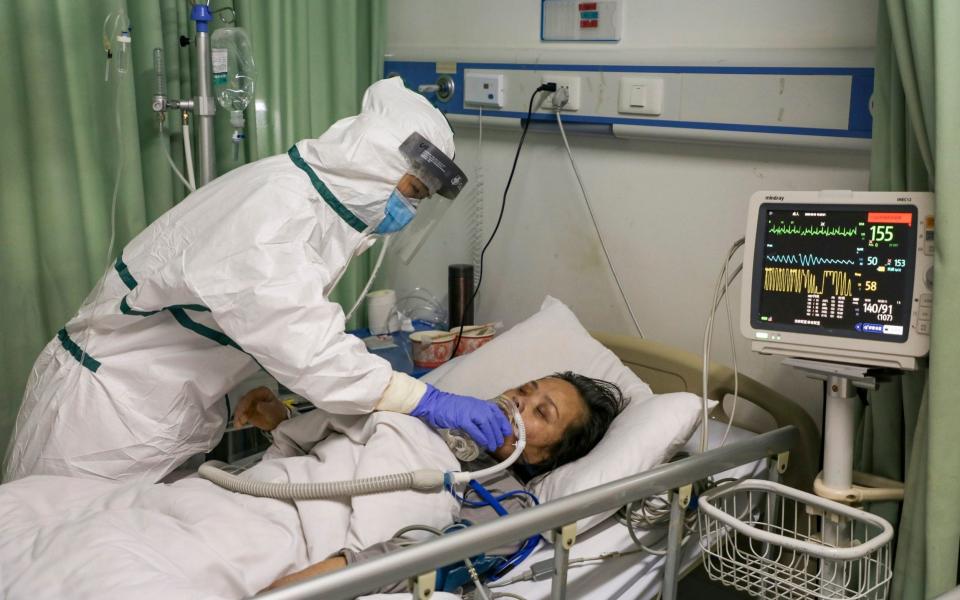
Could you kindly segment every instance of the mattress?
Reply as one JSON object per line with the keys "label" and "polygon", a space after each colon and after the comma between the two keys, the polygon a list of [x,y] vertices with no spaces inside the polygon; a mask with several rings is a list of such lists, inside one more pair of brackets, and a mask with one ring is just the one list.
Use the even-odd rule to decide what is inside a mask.
{"label": "mattress", "polygon": [[[568,573],[567,598],[574,599],[586,598],[597,599],[631,598],[642,599],[653,598],[659,591],[666,557],[640,552],[620,557],[571,565]],[[611,517],[578,538],[570,553],[571,560],[614,552],[629,552],[637,549],[624,525]],[[521,581],[493,589],[497,592],[508,592],[522,596],[527,600],[550,599],[551,582],[549,578],[541,581]],[[768,464],[765,458],[718,474],[715,478],[767,478]],[[543,544],[533,554],[504,577],[504,582],[528,572],[531,565],[545,561],[552,564],[553,556],[553,545]],[[681,562],[683,568],[693,565],[698,559],[701,551],[695,533],[684,545]],[[666,527],[644,532],[640,537],[648,547],[665,548]],[[726,426],[715,422],[709,429],[709,448],[718,447]],[[749,438],[755,434],[732,426],[726,444]],[[700,433],[698,429],[685,448],[686,451],[697,451]]]}

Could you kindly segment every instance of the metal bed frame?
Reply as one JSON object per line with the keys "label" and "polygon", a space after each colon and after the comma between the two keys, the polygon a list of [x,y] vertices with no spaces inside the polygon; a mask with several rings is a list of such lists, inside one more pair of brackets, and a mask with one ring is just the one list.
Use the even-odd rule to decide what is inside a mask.
{"label": "metal bed frame", "polygon": [[668,532],[667,558],[663,578],[662,599],[675,600],[679,560],[683,506],[689,499],[689,483],[762,458],[776,456],[781,469],[786,465],[786,453],[799,442],[800,434],[795,426],[786,426],[756,437],[669,464],[501,518],[489,523],[405,549],[257,597],[266,600],[347,600],[404,579],[411,579],[414,598],[428,600],[433,594],[434,568],[453,563],[512,541],[519,541],[537,533],[553,531],[556,537],[551,598],[557,600],[565,598],[569,550],[576,539],[575,523],[581,518],[620,507],[630,502],[667,491],[671,491],[671,517]]}
{"label": "metal bed frame", "polygon": [[[675,600],[679,569],[683,511],[689,501],[691,482],[764,458],[776,457],[776,471],[786,485],[810,491],[819,460],[819,431],[810,416],[792,400],[742,374],[739,378],[739,395],[769,413],[777,424],[778,429],[738,442],[513,514],[489,523],[434,540],[257,597],[271,600],[348,599],[409,578],[414,599],[427,600],[433,596],[434,569],[514,541],[519,541],[537,533],[554,532],[554,570],[551,599],[565,599],[569,550],[576,538],[575,523],[581,518],[615,509],[643,498],[669,491],[671,495],[671,516],[668,532],[667,556],[661,592],[663,600]],[[657,393],[684,391],[702,394],[702,364],[700,356],[667,345],[630,336],[593,333],[593,337],[613,352]],[[734,391],[734,371],[724,365],[710,364],[708,397],[720,399]],[[720,406],[710,416],[722,420],[726,419]]]}

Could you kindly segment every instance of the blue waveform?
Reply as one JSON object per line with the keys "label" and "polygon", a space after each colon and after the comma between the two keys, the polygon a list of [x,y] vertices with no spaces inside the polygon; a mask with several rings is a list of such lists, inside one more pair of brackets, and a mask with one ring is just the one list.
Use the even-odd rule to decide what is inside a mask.
{"label": "blue waveform", "polygon": [[766,260],[770,262],[782,264],[799,265],[804,267],[824,265],[856,265],[855,261],[850,259],[834,258],[828,258],[819,256],[812,254],[802,254],[780,254],[767,256]]}

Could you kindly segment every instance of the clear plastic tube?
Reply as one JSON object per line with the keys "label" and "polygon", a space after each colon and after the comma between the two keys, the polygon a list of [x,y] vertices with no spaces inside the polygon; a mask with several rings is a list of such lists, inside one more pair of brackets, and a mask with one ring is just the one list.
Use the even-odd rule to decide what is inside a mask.
{"label": "clear plastic tube", "polygon": [[[99,280],[95,287],[96,292],[91,306],[90,315],[85,321],[78,337],[78,343],[82,349],[79,363],[83,365],[89,345],[90,326],[97,316],[97,311],[107,277],[114,260],[113,255],[116,238],[116,225],[119,190],[126,161],[125,147],[121,116],[121,92],[124,87],[117,81],[115,100],[115,121],[118,145],[118,158],[117,169],[111,201],[110,218],[110,235],[107,247],[104,274]],[[75,369],[78,382],[83,369]]]}
{"label": "clear plastic tube", "polygon": [[512,454],[505,460],[489,468],[473,472],[445,472],[438,470],[427,469],[355,480],[311,483],[283,483],[265,482],[239,477],[222,469],[225,464],[219,461],[209,461],[200,466],[198,473],[202,477],[228,490],[254,496],[288,500],[298,500],[340,498],[408,490],[427,492],[440,491],[450,484],[466,483],[473,479],[482,479],[506,469],[518,459],[524,448],[526,439],[525,428],[517,406],[503,395],[495,400],[513,415],[512,421],[517,433],[517,444]]}
{"label": "clear plastic tube", "polygon": [[174,172],[187,189],[191,192],[195,192],[195,186],[191,185],[190,183],[177,167],[167,147],[167,140],[164,139],[163,124],[161,121],[159,127],[160,144],[166,158],[170,166]]}
{"label": "clear plastic tube", "polygon": [[186,167],[189,186],[192,190],[196,189],[195,175],[194,170],[189,123],[184,119],[182,127],[182,134],[184,150],[184,159]]}
{"label": "clear plastic tube", "polygon": [[380,270],[392,237],[385,237],[383,240],[381,250],[370,276],[354,304],[345,316],[345,321],[349,321],[359,307],[368,292]]}
{"label": "clear plastic tube", "polygon": [[483,125],[483,116],[482,107],[480,107],[478,118],[479,131],[478,136],[477,154],[473,192],[470,199],[471,203],[471,215],[470,219],[471,237],[471,252],[474,271],[474,287],[479,286],[480,256],[485,240],[483,235],[484,231],[484,183],[482,157]]}

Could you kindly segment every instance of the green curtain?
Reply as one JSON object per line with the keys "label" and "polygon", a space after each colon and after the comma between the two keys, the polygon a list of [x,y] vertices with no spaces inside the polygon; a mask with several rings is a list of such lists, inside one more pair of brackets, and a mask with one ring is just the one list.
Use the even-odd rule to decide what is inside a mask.
{"label": "green curtain", "polygon": [[[236,0],[237,24],[247,29],[251,36],[258,76],[255,105],[247,114],[247,149],[252,159],[285,153],[293,143],[301,139],[320,136],[334,121],[358,113],[363,92],[374,81],[382,77],[386,19],[382,0],[289,0],[280,2],[263,0]],[[330,296],[348,310],[366,282],[380,247],[379,243],[353,262]],[[347,327],[356,327],[365,322],[365,307],[361,306]],[[222,130],[227,132],[227,114],[221,114],[224,124]]]}
{"label": "green curtain", "polygon": [[[154,47],[164,48],[169,97],[192,97],[192,48],[179,46],[180,35],[193,35],[189,0],[2,0],[0,8],[0,113],[6,117],[4,144],[0,145],[0,320],[0,452],[4,452],[30,368],[45,343],[72,316],[107,265],[114,186],[118,182],[114,254],[147,225],[187,194],[167,163],[164,147],[183,171],[179,116],[169,112],[164,136],[149,105],[154,85],[152,53]],[[236,0],[236,22],[251,33],[259,75],[255,105],[247,111],[248,135],[240,160],[234,162],[227,114],[219,110],[216,123],[218,174],[241,164],[287,150],[296,140],[320,135],[335,119],[358,112],[363,89],[382,74],[384,15],[382,0]],[[123,8],[133,27],[130,71],[122,78],[114,73],[104,82],[103,22],[107,14]],[[354,298],[367,278],[369,257],[349,270],[333,296],[344,303]],[[213,2],[214,28],[222,26],[232,2]]]}
{"label": "green curtain", "polygon": [[960,455],[954,442],[960,427],[960,406],[956,390],[960,389],[960,316],[954,306],[960,292],[960,3],[955,0],[887,0],[881,2],[878,22],[871,185],[874,190],[934,190],[936,194],[936,241],[934,310],[929,368],[898,378],[871,394],[862,427],[859,467],[892,478],[906,478],[906,494],[901,516],[891,503],[870,508],[900,525],[891,598],[906,599],[932,598],[957,586],[960,520]]}

